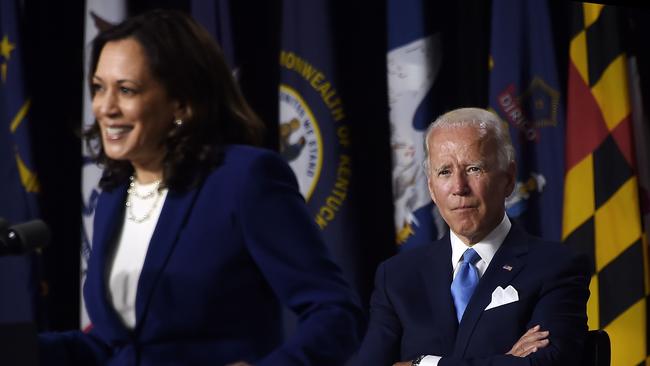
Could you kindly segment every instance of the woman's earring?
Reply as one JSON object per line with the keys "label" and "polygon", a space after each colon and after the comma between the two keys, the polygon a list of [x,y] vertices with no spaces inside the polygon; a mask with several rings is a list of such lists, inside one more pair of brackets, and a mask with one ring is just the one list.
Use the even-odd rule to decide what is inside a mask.
{"label": "woman's earring", "polygon": [[184,122],[183,121],[183,120],[179,118],[175,120],[174,123],[177,127],[178,127],[182,126]]}

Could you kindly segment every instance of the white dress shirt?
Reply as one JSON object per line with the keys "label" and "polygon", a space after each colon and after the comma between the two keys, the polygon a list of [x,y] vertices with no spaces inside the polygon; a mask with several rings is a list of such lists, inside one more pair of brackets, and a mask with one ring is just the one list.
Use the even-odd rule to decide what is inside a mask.
{"label": "white dress shirt", "polygon": [[[484,274],[497,251],[500,247],[505,239],[512,225],[507,215],[504,216],[500,224],[494,229],[483,239],[477,243],[471,246],[466,244],[450,229],[450,238],[452,250],[452,254],[451,258],[453,270],[453,278],[457,274],[463,254],[469,247],[473,248],[479,255],[482,258],[476,262],[475,266],[477,267],[480,278]],[[441,358],[440,356],[428,355],[419,362],[419,366],[437,366]]]}

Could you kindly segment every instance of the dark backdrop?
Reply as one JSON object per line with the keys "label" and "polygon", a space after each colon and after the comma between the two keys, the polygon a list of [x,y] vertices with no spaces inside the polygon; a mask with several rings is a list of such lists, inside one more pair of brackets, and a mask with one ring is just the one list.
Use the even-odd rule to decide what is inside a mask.
{"label": "dark backdrop", "polygon": [[[78,327],[79,311],[79,261],[81,190],[80,184],[81,144],[78,135],[81,118],[84,0],[70,0],[55,2],[43,0],[24,0],[24,15],[27,81],[32,97],[32,128],[35,165],[42,184],[41,207],[43,217],[53,231],[51,246],[41,255],[44,297],[40,328],[58,330]],[[395,252],[392,205],[391,170],[385,65],[386,53],[385,2],[372,0],[350,1],[336,0],[331,2],[334,15],[334,35],[341,75],[341,91],[352,125],[355,180],[352,194],[357,195],[358,206],[354,210],[361,216],[359,251],[364,259],[362,271],[365,284],[361,296],[367,302],[376,265]],[[463,0],[443,2],[429,2],[432,29],[443,30],[443,63],[432,99],[437,113],[461,106],[487,106],[490,1]],[[277,150],[277,88],[279,77],[278,59],[281,0],[258,1],[235,0],[232,5],[235,50],[240,64],[240,82],[245,95],[268,126],[267,147]],[[648,8],[625,8],[627,14],[625,36],[629,52],[638,56],[645,106],[648,106],[650,59],[643,39],[650,33]],[[568,46],[568,1],[552,1],[551,6],[560,76],[565,84]],[[129,11],[132,15],[156,6],[189,10],[189,1],[144,0],[130,2]]]}

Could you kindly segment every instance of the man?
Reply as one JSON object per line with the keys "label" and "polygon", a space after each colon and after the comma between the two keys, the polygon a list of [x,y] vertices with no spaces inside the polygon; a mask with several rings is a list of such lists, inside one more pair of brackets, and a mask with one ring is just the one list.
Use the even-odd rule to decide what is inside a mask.
{"label": "man", "polygon": [[586,257],[575,255],[568,247],[530,236],[505,215],[505,198],[512,193],[515,183],[514,151],[506,127],[493,113],[477,108],[462,108],[443,114],[429,128],[426,135],[426,168],[430,194],[450,229],[448,236],[429,245],[402,253],[382,263],[377,270],[368,330],[358,354],[357,364],[370,366],[399,365],[578,365],[586,330],[586,304],[588,297],[589,266]]}

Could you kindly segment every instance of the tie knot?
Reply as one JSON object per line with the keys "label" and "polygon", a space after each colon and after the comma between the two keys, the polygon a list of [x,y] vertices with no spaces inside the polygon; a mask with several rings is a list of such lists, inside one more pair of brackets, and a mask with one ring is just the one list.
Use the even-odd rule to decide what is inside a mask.
{"label": "tie knot", "polygon": [[473,265],[481,259],[479,255],[473,248],[469,248],[464,252],[463,257],[463,261],[469,263]]}

